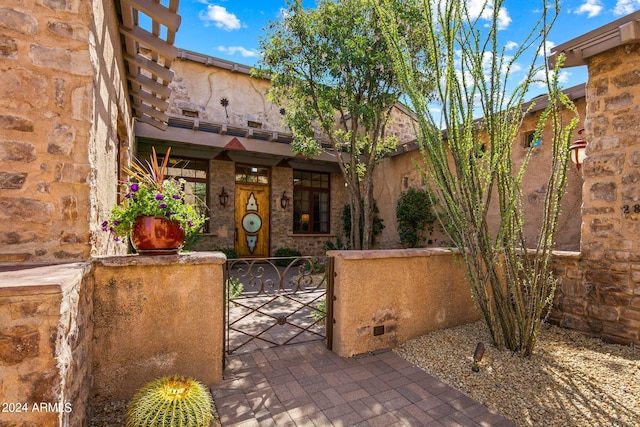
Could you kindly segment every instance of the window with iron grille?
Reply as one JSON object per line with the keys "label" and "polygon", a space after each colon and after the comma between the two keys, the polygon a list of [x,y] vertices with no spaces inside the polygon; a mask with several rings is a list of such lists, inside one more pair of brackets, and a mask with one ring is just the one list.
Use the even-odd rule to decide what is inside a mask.
{"label": "window with iron grille", "polygon": [[293,233],[329,233],[330,229],[329,216],[330,218],[330,189],[329,182],[330,175],[327,173],[293,170]]}

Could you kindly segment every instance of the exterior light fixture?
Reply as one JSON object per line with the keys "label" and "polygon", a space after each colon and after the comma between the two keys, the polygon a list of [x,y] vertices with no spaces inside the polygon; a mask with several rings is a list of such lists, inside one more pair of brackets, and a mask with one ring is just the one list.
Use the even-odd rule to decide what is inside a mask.
{"label": "exterior light fixture", "polygon": [[289,197],[286,196],[286,191],[282,194],[280,202],[282,208],[285,209],[289,204]]}
{"label": "exterior light fixture", "polygon": [[223,187],[219,195],[219,201],[221,206],[224,207],[225,207],[228,201],[229,197],[224,188],[225,187]]}
{"label": "exterior light fixture", "polygon": [[587,145],[586,139],[583,139],[582,136],[584,129],[580,129],[577,133],[581,136],[580,139],[574,141],[570,148],[571,152],[570,154],[571,160],[576,166],[579,172],[586,156],[585,150]]}
{"label": "exterior light fixture", "polygon": [[479,342],[475,350],[473,357],[473,364],[472,371],[475,372],[479,372],[480,368],[479,369],[479,364],[481,361],[483,357],[485,350],[484,344],[481,342]]}

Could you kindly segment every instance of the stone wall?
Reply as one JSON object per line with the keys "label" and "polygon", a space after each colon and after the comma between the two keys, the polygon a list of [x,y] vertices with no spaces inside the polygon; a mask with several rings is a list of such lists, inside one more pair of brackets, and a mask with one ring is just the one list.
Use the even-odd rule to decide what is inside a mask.
{"label": "stone wall", "polygon": [[[638,332],[640,328],[640,298],[637,291],[640,286],[640,266],[617,262],[608,263],[585,259],[579,253],[559,252],[554,254],[554,271],[559,281],[554,300],[554,308],[549,318],[551,322],[563,327],[580,331],[588,335],[598,337],[607,342],[622,344],[638,343]],[[630,286],[624,285],[630,282]]]}
{"label": "stone wall", "polygon": [[589,81],[587,85],[587,100],[588,106],[585,123],[586,138],[588,142],[583,170],[584,183],[583,192],[581,252],[583,274],[581,286],[575,295],[565,295],[563,306],[572,307],[563,321],[589,333],[600,336],[609,341],[621,343],[640,342],[640,145],[640,81],[636,70],[640,68],[640,44],[628,44],[589,58]]}
{"label": "stone wall", "polygon": [[0,424],[4,426],[79,426],[87,424],[87,410],[91,373],[91,341],[93,326],[91,321],[93,305],[93,283],[89,264],[69,264],[62,266],[54,266],[17,270],[0,273],[0,347],[0,402],[11,406],[4,406]]}
{"label": "stone wall", "polygon": [[[87,2],[79,0],[7,0],[0,7],[0,99],[0,220],[6,225],[0,235],[0,263],[16,263],[66,262],[89,259],[93,245],[99,253],[102,249],[97,233],[99,217],[115,200],[118,136],[117,125],[118,117],[130,117],[120,76],[119,39],[113,2]],[[124,136],[131,127],[121,118],[120,130]]]}

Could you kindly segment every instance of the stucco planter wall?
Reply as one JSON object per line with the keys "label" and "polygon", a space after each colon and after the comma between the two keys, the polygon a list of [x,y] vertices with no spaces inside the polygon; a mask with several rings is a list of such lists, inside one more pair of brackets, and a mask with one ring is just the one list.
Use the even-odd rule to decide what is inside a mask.
{"label": "stucco planter wall", "polygon": [[[333,350],[339,355],[347,357],[382,348],[392,348],[408,340],[429,332],[471,322],[480,318],[472,300],[463,265],[453,252],[446,249],[422,249],[366,251],[329,251],[328,255],[335,257],[334,310]],[[385,333],[378,334],[383,325]]]}
{"label": "stucco planter wall", "polygon": [[130,399],[144,384],[161,376],[175,374],[190,376],[210,386],[222,379],[223,333],[223,265],[226,259],[222,253],[193,253],[150,257],[140,256],[105,257],[95,259],[94,327],[93,346],[93,386],[91,395],[94,402]]}

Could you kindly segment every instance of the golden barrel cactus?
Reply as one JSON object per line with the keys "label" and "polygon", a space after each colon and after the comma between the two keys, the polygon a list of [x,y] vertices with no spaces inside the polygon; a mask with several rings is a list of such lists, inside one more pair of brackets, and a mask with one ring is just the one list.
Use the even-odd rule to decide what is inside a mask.
{"label": "golden barrel cactus", "polygon": [[177,427],[209,427],[212,420],[213,399],[208,390],[199,382],[185,376],[167,376],[153,381],[144,386],[134,397],[130,403],[127,415],[126,427],[152,427],[156,426]]}

